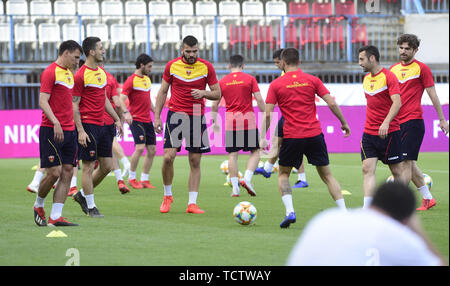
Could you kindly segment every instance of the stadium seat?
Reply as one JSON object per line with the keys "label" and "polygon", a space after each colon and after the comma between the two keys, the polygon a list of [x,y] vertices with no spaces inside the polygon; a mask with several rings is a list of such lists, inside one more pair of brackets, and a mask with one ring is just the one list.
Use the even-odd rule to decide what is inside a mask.
{"label": "stadium seat", "polygon": [[[222,49],[226,49],[228,41],[226,27],[224,24],[218,24],[217,27],[217,42],[218,44],[222,44]],[[215,25],[213,24],[207,24],[205,30],[205,34],[206,46],[209,50],[211,47],[215,40]]]}
{"label": "stadium seat", "polygon": [[121,43],[125,43],[129,44],[133,43],[132,33],[132,29],[131,25],[127,24],[112,24],[110,27],[110,37],[111,45],[115,46],[116,44]]}
{"label": "stadium seat", "polygon": [[355,7],[353,2],[349,0],[341,0],[338,2],[336,2],[335,9],[336,20],[339,21],[343,20],[344,19],[343,15],[354,15],[356,14]]}
{"label": "stadium seat", "polygon": [[270,25],[258,26],[260,25],[253,25],[253,43],[255,47],[260,46],[258,45],[262,44],[271,48],[269,49],[273,51],[275,43],[272,26]]}
{"label": "stadium seat", "polygon": [[331,23],[323,25],[322,29],[323,43],[326,47],[327,46],[333,43],[338,43],[341,50],[344,49],[344,45],[343,28],[341,24],[337,23]]}
{"label": "stadium seat", "polygon": [[112,23],[123,22],[123,5],[122,1],[118,0],[110,1],[112,0],[108,0],[106,1],[102,1],[101,4],[101,9],[102,21],[106,23]]}
{"label": "stadium seat", "polygon": [[[287,6],[285,2],[280,0],[272,0],[265,3],[266,19],[267,23],[275,22],[273,21],[280,22],[281,20],[281,16],[285,16],[287,15]],[[289,18],[285,17],[285,24],[287,24],[288,20],[288,19]]]}
{"label": "stadium seat", "polygon": [[357,44],[368,45],[366,26],[367,25],[361,24],[352,24],[352,44]]}
{"label": "stadium seat", "polygon": [[75,16],[76,12],[76,5],[74,1],[70,0],[58,0],[54,2],[54,9],[55,21],[58,23],[69,22],[73,22],[78,21],[78,17]]}
{"label": "stadium seat", "polygon": [[[298,48],[299,44],[298,30],[296,26],[292,24],[289,24],[284,27],[284,39],[285,47],[289,47]],[[277,45],[281,47],[281,38],[280,34],[281,30],[278,33],[278,38]]]}
{"label": "stadium seat", "polygon": [[223,1],[219,2],[219,11],[220,21],[223,23],[230,21],[235,22],[239,21],[239,18],[241,14],[241,8],[240,3],[235,0],[225,0],[227,1]]}
{"label": "stadium seat", "polygon": [[37,34],[35,25],[32,23],[19,23],[14,25],[14,30],[15,52],[15,56],[18,61],[32,61],[36,60],[37,50]]}
{"label": "stadium seat", "polygon": [[10,15],[14,15],[13,17],[14,23],[24,22],[28,17],[28,5],[27,1],[23,0],[10,0],[6,1],[6,14]]}
{"label": "stadium seat", "polygon": [[148,6],[148,12],[150,16],[150,20],[153,24],[153,22],[162,20],[165,24],[169,20],[171,15],[170,8],[170,4],[168,1],[164,0],[160,0],[156,1],[149,1]]}
{"label": "stadium seat", "polygon": [[172,2],[172,14],[174,23],[183,22],[193,23],[195,18],[194,15],[194,11],[193,4],[191,1],[187,0],[177,0]]}
{"label": "stadium seat", "polygon": [[300,44],[302,49],[304,48],[305,44],[316,44],[318,48],[320,45],[320,29],[319,25],[318,25],[314,23],[310,24],[301,24],[300,27]]}
{"label": "stadium seat", "polygon": [[187,36],[190,35],[194,36],[198,41],[200,50],[202,50],[204,46],[205,43],[204,36],[203,26],[199,24],[183,24],[181,28],[181,37],[182,39]]}
{"label": "stadium seat", "polygon": [[125,8],[126,22],[131,24],[140,23],[144,23],[146,20],[147,10],[147,6],[145,2],[141,0],[138,0],[134,1],[125,1]]}
{"label": "stadium seat", "polygon": [[[302,0],[300,3],[298,0],[294,2],[289,2],[289,14],[292,15],[309,15],[310,13],[309,3],[305,0]],[[294,16],[290,18],[290,22],[292,23],[296,20],[300,20],[309,19],[308,17]]]}
{"label": "stadium seat", "polygon": [[217,14],[217,5],[215,1],[209,0],[200,0],[202,1],[197,1],[195,5],[195,13],[197,17],[198,22],[202,22],[207,21],[211,22],[214,21],[214,18]]}
{"label": "stadium seat", "polygon": [[175,24],[162,24],[158,26],[159,46],[161,47],[165,44],[171,44],[171,43],[175,44],[179,44],[180,42],[180,33],[179,26]]}
{"label": "stadium seat", "polygon": [[230,25],[229,28],[229,42],[231,50],[236,44],[242,44],[248,49],[250,49],[251,45],[250,34],[250,27],[247,25]]}
{"label": "stadium seat", "polygon": [[87,0],[82,0],[77,2],[77,7],[78,15],[81,15],[81,20],[84,22],[99,22],[100,18],[99,4],[96,0],[92,0],[86,1]]}
{"label": "stadium seat", "polygon": [[32,0],[34,1],[30,1],[30,11],[31,21],[34,22],[39,22],[44,21],[46,22],[50,20],[52,14],[52,4],[50,1],[46,0]]}
{"label": "stadium seat", "polygon": [[322,2],[325,0],[317,0],[317,2],[313,2],[312,7],[312,14],[314,15],[318,15],[317,17],[313,17],[313,21],[316,22],[320,20],[326,19],[328,15],[331,16],[332,14],[332,4],[329,2]]}
{"label": "stadium seat", "polygon": [[90,23],[86,25],[86,37],[89,37],[94,36],[100,38],[102,42],[105,49],[109,48],[109,34],[108,27],[106,24],[102,23]]}
{"label": "stadium seat", "polygon": [[38,25],[39,44],[42,48],[43,43],[57,43],[61,41],[60,30],[59,26],[57,24],[51,23],[42,23]]}
{"label": "stadium seat", "polygon": [[62,25],[62,41],[73,40],[78,42],[81,43],[85,37],[85,29],[83,25],[81,25],[81,36],[80,33],[80,25],[77,23],[66,23]]}
{"label": "stadium seat", "polygon": [[10,28],[10,24],[8,23],[0,23],[0,61],[7,61],[9,57],[9,44],[11,39]]}
{"label": "stadium seat", "polygon": [[[134,27],[134,41],[136,46],[142,45],[142,44],[146,45],[147,43],[148,31],[147,24],[136,24]],[[157,49],[156,48],[158,44],[156,37],[156,29],[154,25],[152,25],[154,24],[150,25],[150,42],[151,48],[152,50]]]}
{"label": "stadium seat", "polygon": [[243,17],[244,25],[249,21],[256,21],[260,22],[264,20],[264,8],[263,3],[258,0],[247,0],[242,3],[242,13]]}

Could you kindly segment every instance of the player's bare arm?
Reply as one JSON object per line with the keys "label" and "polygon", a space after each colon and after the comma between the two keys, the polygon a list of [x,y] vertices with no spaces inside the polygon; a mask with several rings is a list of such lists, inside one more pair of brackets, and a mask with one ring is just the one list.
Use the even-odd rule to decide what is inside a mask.
{"label": "player's bare arm", "polygon": [[52,123],[54,126],[54,138],[57,143],[60,143],[64,141],[64,134],[61,126],[59,121],[54,114],[49,104],[50,94],[41,92],[40,94],[39,101],[39,105],[42,110],[46,116]]}
{"label": "player's bare arm", "polygon": [[381,125],[379,129],[379,137],[383,139],[385,139],[388,134],[389,126],[391,121],[394,119],[398,112],[401,106],[401,99],[400,94],[395,94],[391,96],[392,104],[388,114],[387,115],[385,119]]}
{"label": "player's bare arm", "polygon": [[125,102],[127,98],[127,96],[123,94],[121,94],[119,98],[120,105],[120,109],[121,109],[124,121],[129,125],[131,125],[133,120],[131,115],[127,109],[126,106]]}
{"label": "player's bare arm", "polygon": [[439,120],[439,125],[441,129],[445,134],[449,134],[449,125],[445,118],[439,99],[436,92],[435,86],[430,87],[426,88],[426,91],[438,115],[440,122]]}
{"label": "player's bare arm", "polygon": [[120,104],[120,100],[118,95],[114,95],[116,96],[112,96],[112,99],[115,106],[114,110],[121,120],[122,122],[123,115],[122,108],[121,110]]}
{"label": "player's bare arm", "polygon": [[[258,107],[261,113],[264,113],[265,111],[265,104],[260,92],[259,91],[254,93],[253,94],[253,95],[256,101]],[[260,127],[260,130],[263,130],[265,126],[266,122],[265,120],[267,119],[263,115],[262,120]]]}
{"label": "player's bare arm", "polygon": [[216,101],[212,101],[211,111],[211,115],[213,126],[213,130],[215,133],[219,133],[220,131],[220,127],[217,122],[218,109],[219,105],[220,99]]}
{"label": "player's bare arm", "polygon": [[191,91],[191,95],[192,95],[194,99],[198,99],[205,98],[211,100],[219,100],[221,96],[221,92],[219,83],[216,83],[216,84],[209,86],[211,90],[209,91],[205,90],[193,89]]}
{"label": "player's bare arm", "polygon": [[119,137],[121,137],[123,132],[122,129],[122,124],[121,124],[119,115],[117,114],[112,105],[105,92],[105,109],[108,114],[114,119],[114,123],[117,129],[117,133]]}
{"label": "player's bare arm", "polygon": [[330,94],[325,94],[322,98],[327,104],[329,108],[333,113],[339,120],[341,123],[341,128],[345,133],[344,137],[348,137],[351,133],[350,127],[349,126],[339,106],[336,102],[331,96]]}
{"label": "player's bare arm", "polygon": [[155,132],[159,134],[163,133],[162,132],[161,112],[167,97],[169,87],[169,83],[167,82],[163,79],[159,90],[158,93],[156,100],[154,116],[154,123]]}
{"label": "player's bare arm", "polygon": [[72,104],[73,106],[73,112],[74,122],[76,126],[78,134],[78,141],[81,146],[86,147],[87,147],[87,142],[90,142],[89,136],[88,136],[83,127],[81,120],[81,115],[79,109],[79,103],[81,98],[77,96],[73,96]]}
{"label": "player's bare arm", "polygon": [[260,148],[263,149],[267,147],[267,143],[266,136],[267,132],[270,127],[271,120],[272,114],[274,110],[274,104],[267,103],[266,105],[265,103],[265,118],[262,120],[265,120],[265,124],[263,125],[261,129],[260,140]]}

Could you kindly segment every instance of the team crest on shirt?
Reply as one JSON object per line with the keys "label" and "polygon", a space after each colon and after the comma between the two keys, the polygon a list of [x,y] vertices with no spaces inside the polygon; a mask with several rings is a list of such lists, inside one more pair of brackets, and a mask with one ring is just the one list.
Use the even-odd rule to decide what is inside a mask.
{"label": "team crest on shirt", "polygon": [[142,135],[140,135],[139,138],[141,141],[144,140],[144,136]]}
{"label": "team crest on shirt", "polygon": [[48,158],[51,164],[52,163],[53,163],[55,158],[56,157],[52,155],[48,157]]}
{"label": "team crest on shirt", "polygon": [[186,70],[186,73],[189,77],[191,74],[191,70]]}
{"label": "team crest on shirt", "polygon": [[93,157],[95,156],[95,151],[90,151],[90,156]]}
{"label": "team crest on shirt", "polygon": [[402,78],[404,78],[406,75],[406,73],[404,72],[401,73]]}

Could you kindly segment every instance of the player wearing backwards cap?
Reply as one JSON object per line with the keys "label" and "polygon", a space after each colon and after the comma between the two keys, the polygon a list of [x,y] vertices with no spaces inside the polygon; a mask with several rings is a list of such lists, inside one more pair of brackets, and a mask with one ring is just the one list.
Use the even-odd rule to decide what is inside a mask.
{"label": "player wearing backwards cap", "polygon": [[[83,49],[75,41],[69,40],[60,44],[57,60],[46,68],[41,76],[41,83],[39,104],[43,112],[41,125],[39,133],[40,151],[40,166],[46,169],[47,173],[40,183],[34,206],[34,217],[35,223],[39,226],[77,226],[77,224],[68,222],[62,215],[62,211],[69,189],[70,182],[73,173],[73,169],[76,165],[77,153],[78,148],[75,127],[73,118],[72,99],[72,89],[74,85],[74,79],[71,69],[75,69],[78,64]],[[61,178],[54,191],[53,202],[50,218],[46,221],[44,206],[45,199],[52,187],[56,182],[58,178]]]}
{"label": "player wearing backwards cap", "polygon": [[[233,197],[238,197],[240,193],[238,177],[238,153],[240,150],[252,152],[247,162],[247,168],[244,175],[244,179],[240,183],[248,192],[251,196],[255,196],[256,192],[251,183],[251,179],[259,161],[259,133],[256,124],[256,117],[253,110],[252,100],[253,94],[262,113],[265,109],[265,105],[260,92],[256,79],[252,76],[242,72],[244,65],[244,58],[240,55],[231,55],[229,65],[230,73],[219,81],[222,97],[224,98],[226,105],[225,128],[226,132],[226,150],[229,154],[228,166],[233,189],[232,194]],[[219,100],[213,102],[212,108],[213,114],[214,124],[217,125],[215,118],[217,115]]]}
{"label": "player wearing backwards cap", "polygon": [[329,191],[339,208],[345,210],[346,208],[339,184],[330,171],[328,154],[320,123],[316,117],[316,111],[315,98],[316,94],[324,100],[341,123],[341,128],[345,133],[345,137],[350,136],[350,129],[339,107],[321,81],[317,77],[304,73],[299,67],[299,51],[293,48],[286,48],[281,55],[281,64],[286,74],[275,80],[270,84],[266,100],[266,133],[270,126],[271,113],[273,112],[275,104],[278,104],[285,121],[283,129],[284,134],[279,155],[279,163],[280,167],[278,181],[279,188],[286,211],[286,215],[280,225],[281,228],[287,228],[291,223],[295,223],[296,219],[292,199],[292,189],[289,183],[289,177],[292,167],[300,167],[305,154],[309,163],[316,166],[318,173],[322,180],[327,186]]}
{"label": "player wearing backwards cap", "polygon": [[[94,177],[100,180],[101,176],[105,176],[112,170],[112,143],[110,131],[104,124],[104,110],[114,119],[114,124],[118,131],[119,137],[122,133],[122,129],[120,121],[106,94],[107,74],[99,65],[103,60],[103,56],[105,52],[104,48],[100,39],[96,37],[89,37],[84,40],[82,45],[86,58],[86,62],[79,70],[75,76],[75,81],[73,97],[74,109],[74,120],[78,131],[79,157],[82,162],[82,190],[73,196],[73,199],[80,204],[83,212],[94,218],[99,218],[103,217],[96,206],[94,199],[94,186],[98,181],[94,182]],[[96,159],[99,161],[100,171],[99,175],[95,177],[93,175]]]}
{"label": "player wearing backwards cap", "polygon": [[377,161],[379,160],[388,165],[393,175],[396,180],[404,181],[401,146],[400,127],[399,122],[396,116],[401,106],[400,90],[397,79],[393,73],[379,65],[379,61],[380,55],[378,49],[374,46],[365,46],[359,49],[359,65],[363,68],[364,72],[370,72],[364,77],[363,84],[364,93],[367,100],[366,120],[363,134],[361,142],[361,155],[363,176],[364,204],[364,208],[368,207],[372,200],[372,194],[376,186],[376,172]]}
{"label": "player wearing backwards cap", "polygon": [[[124,118],[129,125],[132,132],[135,144],[135,150],[131,158],[130,168],[128,182],[134,189],[151,188],[156,188],[149,182],[149,172],[151,168],[156,151],[156,137],[151,118],[151,110],[153,110],[150,96],[151,86],[151,81],[149,77],[153,63],[153,59],[148,54],[140,54],[136,60],[136,71],[124,82],[121,97],[122,105],[125,106],[125,100],[129,98],[129,112],[125,111]],[[147,151],[144,160],[140,181],[136,181],[136,171],[139,160],[145,150]]]}
{"label": "player wearing backwards cap", "polygon": [[429,67],[423,63],[415,59],[415,55],[417,52],[421,41],[415,35],[409,34],[404,34],[399,37],[397,43],[401,61],[390,68],[390,71],[394,73],[399,82],[402,104],[397,117],[400,122],[400,126],[402,142],[402,150],[404,158],[405,175],[408,182],[412,180],[423,196],[422,205],[416,210],[427,210],[437,204],[424,180],[423,174],[417,165],[419,151],[424,137],[425,129],[421,105],[421,100],[425,89],[426,90],[438,115],[440,128],[447,135],[449,131],[449,126],[445,118],[434,84],[433,76]]}
{"label": "player wearing backwards cap", "polygon": [[[186,149],[189,153],[190,174],[188,184],[189,199],[186,213],[200,214],[205,212],[196,205],[201,174],[200,162],[202,153],[210,152],[208,135],[206,131],[206,121],[204,114],[205,99],[216,100],[220,99],[220,89],[213,66],[207,61],[198,57],[198,40],[192,36],[187,36],[183,39],[181,51],[182,56],[171,61],[166,65],[160,89],[156,100],[154,126],[157,133],[162,133],[161,111],[167,97],[169,86],[171,87],[171,96],[168,105],[169,109],[166,122],[164,138],[164,156],[162,168],[162,172],[164,187],[164,197],[159,211],[167,214],[173,201],[172,190],[172,184],[174,173],[173,164],[178,151],[180,151],[183,137],[186,141]],[[207,84],[211,91],[205,90]]]}

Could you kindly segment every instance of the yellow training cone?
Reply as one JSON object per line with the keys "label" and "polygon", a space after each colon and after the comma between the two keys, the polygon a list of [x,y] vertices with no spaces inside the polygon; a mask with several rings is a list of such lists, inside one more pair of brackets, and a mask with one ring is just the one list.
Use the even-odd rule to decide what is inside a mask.
{"label": "yellow training cone", "polygon": [[351,193],[350,192],[346,190],[342,190],[341,193],[342,191],[342,195],[351,195]]}
{"label": "yellow training cone", "polygon": [[55,231],[51,231],[46,237],[53,238],[63,237],[67,237],[67,236],[64,232],[57,230],[53,230]]}

